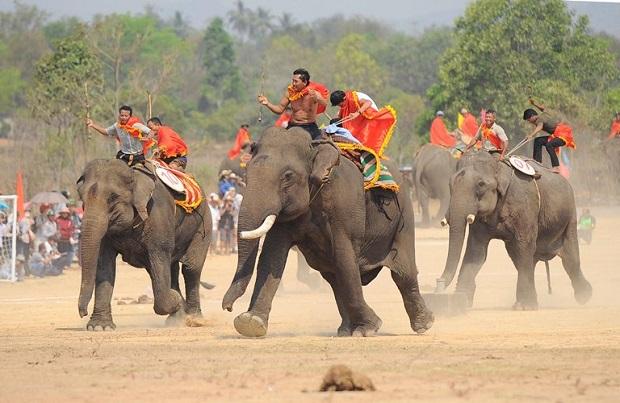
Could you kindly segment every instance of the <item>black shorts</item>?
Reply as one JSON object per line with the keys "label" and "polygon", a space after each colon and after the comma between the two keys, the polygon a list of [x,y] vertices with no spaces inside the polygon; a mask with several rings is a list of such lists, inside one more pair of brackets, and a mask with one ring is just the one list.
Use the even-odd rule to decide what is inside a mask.
{"label": "black shorts", "polygon": [[126,154],[121,151],[119,151],[116,156],[116,158],[124,161],[130,166],[132,166],[138,163],[139,163],[143,164],[145,160],[144,154],[140,153],[141,154]]}
{"label": "black shorts", "polygon": [[319,139],[322,135],[322,134],[317,125],[315,122],[302,124],[289,122],[288,127],[287,125],[287,130],[292,128],[293,127],[298,127],[303,129],[307,131],[311,136],[312,140],[314,140]]}

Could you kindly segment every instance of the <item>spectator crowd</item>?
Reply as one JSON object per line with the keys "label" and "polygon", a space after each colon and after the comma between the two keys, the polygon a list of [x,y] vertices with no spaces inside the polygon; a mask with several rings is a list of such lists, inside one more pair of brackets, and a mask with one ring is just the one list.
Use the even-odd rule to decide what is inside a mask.
{"label": "spectator crowd", "polygon": [[[44,203],[26,209],[23,215],[17,220],[16,247],[16,272],[17,280],[20,281],[29,276],[40,277],[61,275],[65,269],[71,265],[78,249],[79,236],[82,219],[82,211],[72,199],[68,203],[48,204]],[[0,210],[0,233],[2,237],[2,244],[0,248],[0,255],[4,257],[11,256],[12,243],[11,238],[13,231],[8,221],[8,213]],[[5,269],[0,271],[0,278],[10,278],[9,265],[2,265]]]}
{"label": "spectator crowd", "polygon": [[210,252],[211,255],[217,254],[226,255],[236,252],[237,238],[236,240],[238,218],[241,202],[243,198],[242,193],[245,185],[239,176],[229,170],[224,170],[219,174],[218,193],[211,193],[208,197],[208,203],[212,220],[212,232]]}

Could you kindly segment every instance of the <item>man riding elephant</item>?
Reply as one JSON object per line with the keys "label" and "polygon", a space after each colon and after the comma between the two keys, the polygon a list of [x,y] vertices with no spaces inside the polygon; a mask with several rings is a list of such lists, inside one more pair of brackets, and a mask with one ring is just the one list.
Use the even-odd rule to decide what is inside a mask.
{"label": "man riding elephant", "polygon": [[593,290],[581,271],[577,233],[577,219],[573,190],[566,179],[539,165],[536,170],[540,174],[535,177],[517,171],[505,161],[500,161],[497,157],[483,151],[465,154],[458,163],[457,172],[452,176],[450,205],[447,214],[447,221],[450,226],[449,249],[444,271],[438,281],[438,291],[443,291],[455,277],[465,238],[465,229],[469,225],[469,234],[455,290],[466,293],[471,305],[476,288],[475,278],[486,259],[490,239],[501,239],[518,272],[515,309],[538,309],[538,303],[534,279],[534,271],[537,261],[547,261],[559,255],[572,284],[577,302],[584,305],[590,298]]}
{"label": "man riding elephant", "polygon": [[290,104],[291,112],[291,117],[286,128],[290,129],[294,127],[299,127],[307,131],[313,139],[317,139],[322,135],[316,123],[316,115],[324,112],[327,104],[326,98],[328,94],[328,90],[321,84],[310,81],[310,74],[306,69],[300,68],[293,72],[292,80],[285,93],[278,104],[272,104],[262,93],[258,97],[258,102],[266,107],[276,114],[282,114]]}
{"label": "man riding elephant", "polygon": [[238,332],[244,336],[257,337],[266,335],[272,302],[281,279],[289,250],[296,245],[303,254],[311,267],[319,271],[325,280],[331,285],[342,321],[337,331],[340,336],[371,336],[381,327],[381,320],[364,300],[362,286],[371,282],[384,266],[390,268],[392,277],[402,296],[412,329],[420,334],[430,328],[433,321],[433,315],[426,307],[419,291],[415,261],[415,242],[413,211],[406,186],[400,176],[396,178],[405,189],[397,193],[378,188],[365,191],[362,173],[350,160],[340,157],[339,149],[330,141],[312,142],[308,133],[298,127],[289,130],[273,127],[266,130],[253,150],[253,155],[247,167],[247,186],[239,217],[239,249],[237,271],[222,303],[223,308],[230,311],[235,301],[244,294],[252,276],[258,252],[259,238],[265,236],[257,268],[256,282],[248,311],[237,316],[234,323]]}

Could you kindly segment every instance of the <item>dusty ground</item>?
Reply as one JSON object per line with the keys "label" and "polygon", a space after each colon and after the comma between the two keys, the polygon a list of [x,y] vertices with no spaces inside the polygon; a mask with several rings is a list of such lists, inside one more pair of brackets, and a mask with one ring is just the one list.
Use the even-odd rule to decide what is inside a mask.
{"label": "dusty ground", "polygon": [[[116,332],[94,333],[83,330],[87,320],[78,318],[79,271],[75,268],[59,278],[31,279],[16,284],[0,283],[0,401],[304,401],[490,401],[618,401],[620,394],[620,251],[616,229],[620,226],[620,209],[592,209],[599,222],[592,245],[581,247],[583,268],[595,291],[592,300],[585,306],[578,306],[573,299],[569,281],[558,260],[552,262],[553,295],[547,295],[543,264],[538,267],[537,280],[541,310],[533,312],[512,312],[516,274],[501,243],[492,244],[488,259],[479,276],[475,307],[465,316],[437,319],[434,327],[423,337],[412,334],[398,293],[386,270],[365,291],[366,299],[385,322],[378,337],[363,339],[333,337],[339,320],[331,292],[311,292],[296,280],[294,254],[273,308],[268,337],[256,340],[239,338],[232,325],[233,317],[246,309],[249,295],[237,303],[233,314],[221,311],[220,300],[230,281],[236,261],[234,257],[209,257],[202,279],[217,283],[215,290],[203,291],[202,307],[209,326],[201,328],[165,328],[163,318],[155,315],[150,305],[113,305]],[[447,230],[418,230],[417,256],[423,290],[429,292],[442,269],[447,249]],[[333,364],[344,364],[371,377],[377,392],[317,392],[326,371]],[[147,291],[149,284],[146,272],[122,265],[118,271],[115,298],[136,298]]]}

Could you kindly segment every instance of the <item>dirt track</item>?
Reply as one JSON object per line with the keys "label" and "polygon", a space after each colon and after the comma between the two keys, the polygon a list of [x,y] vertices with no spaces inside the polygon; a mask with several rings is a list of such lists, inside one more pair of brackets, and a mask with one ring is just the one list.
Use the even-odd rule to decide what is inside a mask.
{"label": "dirt track", "polygon": [[[379,337],[360,339],[333,337],[340,320],[330,291],[311,292],[295,279],[295,254],[291,254],[283,285],[274,302],[268,337],[257,340],[239,338],[232,325],[233,317],[246,309],[250,295],[237,302],[234,313],[222,312],[220,302],[230,280],[237,260],[233,257],[209,257],[202,279],[218,284],[213,291],[202,290],[202,307],[209,326],[200,328],[165,328],[164,318],[154,315],[151,305],[112,305],[117,331],[98,334],[84,331],[86,320],[78,317],[79,272],[76,268],[57,278],[31,279],[16,284],[0,283],[0,401],[266,401],[440,401],[465,399],[472,401],[617,401],[620,394],[620,252],[617,233],[620,223],[620,209],[592,209],[599,222],[592,245],[581,247],[582,266],[595,291],[591,302],[582,307],[573,300],[571,285],[557,258],[551,263],[554,295],[547,295],[544,265],[539,265],[536,278],[541,310],[532,312],[512,312],[516,274],[501,243],[492,243],[487,262],[478,277],[478,289],[474,309],[464,316],[438,319],[426,336],[412,334],[399,294],[386,269],[365,291],[366,299],[384,321]],[[418,230],[417,257],[423,291],[430,291],[442,268],[447,250],[447,230]],[[323,375],[332,364],[343,363],[370,376],[377,392],[317,393]],[[140,296],[150,286],[146,272],[122,265],[118,271],[115,298]]]}

